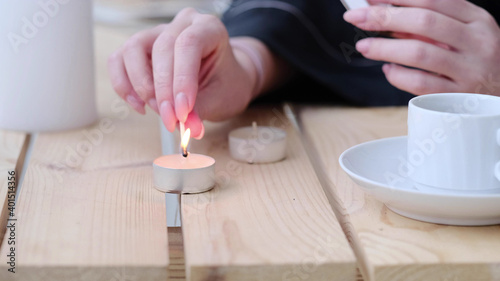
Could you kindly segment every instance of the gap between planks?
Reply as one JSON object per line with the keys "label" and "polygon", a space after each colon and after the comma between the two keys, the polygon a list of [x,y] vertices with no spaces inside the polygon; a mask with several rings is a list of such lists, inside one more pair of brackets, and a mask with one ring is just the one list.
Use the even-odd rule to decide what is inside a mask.
{"label": "gap between planks", "polygon": [[[168,227],[169,255],[170,259],[169,272],[169,280],[176,281],[186,281],[186,268],[184,252],[184,244],[182,232],[182,227]],[[322,174],[321,166],[318,166],[313,157],[308,153],[308,157],[323,188],[326,194],[329,203],[332,210],[338,218],[342,218],[341,225],[343,231],[352,247],[353,247],[351,239],[356,239],[356,236],[348,235],[349,231],[352,231],[352,226],[349,224],[344,222],[345,218],[343,215],[338,215],[338,211],[339,200],[337,195],[332,194],[330,186],[333,186],[328,177]],[[308,151],[315,148],[312,145],[304,136],[297,121],[294,116],[287,114],[288,119],[294,126],[296,132],[304,146]],[[360,281],[364,280],[359,267],[356,270],[355,280]],[[284,112],[291,108],[286,104],[284,107]],[[356,257],[359,253],[355,253]],[[326,187],[322,185],[327,185]]]}
{"label": "gap between planks", "polygon": [[[22,183],[21,179],[21,175],[24,167],[29,161],[26,156],[26,151],[27,153],[31,140],[31,134],[26,134],[24,138],[23,143],[20,150],[16,160],[14,168],[15,174],[15,187],[13,191],[16,195],[19,188],[19,184]],[[5,236],[7,230],[6,228],[9,217],[8,194],[8,188],[7,192],[2,204],[0,205],[4,207],[0,211],[0,241],[1,242]],[[0,243],[0,251],[3,244]],[[17,201],[17,194],[16,199]]]}
{"label": "gap between planks", "polygon": [[321,162],[327,170],[329,178],[337,186],[335,191],[340,197],[343,207],[349,216],[348,219],[361,243],[357,247],[362,247],[368,260],[367,266],[373,271],[373,280],[464,280],[500,280],[500,237],[499,226],[471,227],[450,226],[421,222],[404,217],[390,211],[382,203],[366,193],[341,169],[338,159],[342,152],[354,145],[375,139],[403,135],[407,133],[406,123],[407,107],[373,108],[362,108],[321,106],[301,108],[300,119],[303,123],[304,133],[309,137],[319,154]]}
{"label": "gap between planks", "polygon": [[[216,157],[219,167],[217,171],[223,183],[209,192],[197,195],[182,196],[182,223],[185,245],[187,276],[191,276],[192,280],[285,280],[356,280],[356,259],[341,227],[330,207],[311,164],[305,152],[305,148],[286,117],[279,108],[269,106],[250,108],[242,115],[222,123],[207,123],[206,138],[201,142],[194,142],[191,150]],[[260,165],[250,165],[234,161],[228,155],[227,133],[232,129],[251,124],[255,120],[262,126],[267,125],[284,128],[290,135],[287,149],[288,155],[286,161]]]}
{"label": "gap between planks", "polygon": [[303,132],[303,124],[300,118],[300,114],[295,111],[293,106],[286,102],[283,107],[284,113],[290,121],[306,149],[306,153],[313,167],[313,169],[328,200],[328,202],[338,221],[351,247],[358,262],[357,274],[356,278],[358,281],[362,281],[364,275],[369,280],[373,280],[373,269],[368,265],[369,261],[363,248],[359,246],[361,243],[355,230],[352,224],[340,198],[336,191],[336,186],[330,179],[326,172],[326,168],[322,162],[319,154],[308,135]]}

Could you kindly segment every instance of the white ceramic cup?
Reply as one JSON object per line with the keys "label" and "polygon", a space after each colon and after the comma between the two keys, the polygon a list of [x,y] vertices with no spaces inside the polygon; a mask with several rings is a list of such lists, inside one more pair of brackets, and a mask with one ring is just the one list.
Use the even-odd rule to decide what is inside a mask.
{"label": "white ceramic cup", "polygon": [[408,176],[416,182],[433,187],[456,190],[488,190],[500,188],[500,97],[476,94],[456,93],[441,93],[420,96],[412,99],[409,103],[408,124],[408,148],[407,162]]}
{"label": "white ceramic cup", "polygon": [[25,131],[49,131],[71,129],[87,125],[95,121],[97,117],[95,102],[92,5],[92,0],[42,0],[38,1],[0,1],[0,128],[5,129]]}

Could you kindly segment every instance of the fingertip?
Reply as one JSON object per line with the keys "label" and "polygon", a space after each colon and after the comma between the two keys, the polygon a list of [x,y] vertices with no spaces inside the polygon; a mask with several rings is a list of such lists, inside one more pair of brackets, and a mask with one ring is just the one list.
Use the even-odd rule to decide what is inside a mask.
{"label": "fingertip", "polygon": [[132,94],[130,94],[126,96],[126,100],[129,105],[136,111],[140,114],[143,115],[145,114],[145,107],[144,109],[145,104],[144,102]]}
{"label": "fingertip", "polygon": [[201,139],[202,136],[203,138],[204,131],[204,127],[200,118],[198,114],[194,112],[193,112],[188,115],[188,116],[185,123],[186,128],[190,128],[191,130],[191,136],[196,139]]}
{"label": "fingertip", "polygon": [[382,71],[385,72],[383,73],[387,75],[391,68],[391,64],[387,63],[382,66]]}
{"label": "fingertip", "polygon": [[162,102],[161,102],[159,110],[162,121],[168,131],[172,132],[175,130],[177,121],[175,115],[172,104],[168,101],[164,101]]}
{"label": "fingertip", "polygon": [[358,25],[366,21],[368,10],[367,8],[356,8],[358,9],[349,10],[343,14],[343,16],[344,20],[354,25]]}
{"label": "fingertip", "polygon": [[372,40],[371,38],[366,38],[361,40],[356,43],[355,47],[357,51],[363,54],[364,53],[368,52],[368,51],[370,48]]}
{"label": "fingertip", "polygon": [[204,137],[205,132],[205,128],[203,122],[201,122],[201,130],[200,134],[196,137],[195,138],[195,139],[200,140]]}
{"label": "fingertip", "polygon": [[159,114],[159,109],[158,107],[156,98],[153,98],[149,99],[148,103],[149,107],[155,111],[155,112]]}

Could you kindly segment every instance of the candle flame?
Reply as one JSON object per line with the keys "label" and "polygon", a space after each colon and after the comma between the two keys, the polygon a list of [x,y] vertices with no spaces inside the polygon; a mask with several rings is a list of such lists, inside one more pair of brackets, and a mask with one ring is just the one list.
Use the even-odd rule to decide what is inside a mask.
{"label": "candle flame", "polygon": [[184,157],[187,157],[188,154],[187,149],[190,139],[190,129],[188,128],[184,133],[182,136],[181,143],[182,153]]}

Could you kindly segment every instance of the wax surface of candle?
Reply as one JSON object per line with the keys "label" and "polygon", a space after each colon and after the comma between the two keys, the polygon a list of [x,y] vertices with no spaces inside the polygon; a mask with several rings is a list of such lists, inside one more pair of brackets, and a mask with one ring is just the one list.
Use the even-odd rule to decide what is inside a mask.
{"label": "wax surface of candle", "polygon": [[216,162],[213,158],[203,155],[190,153],[187,157],[183,157],[181,154],[167,155],[157,158],[153,163],[157,165],[165,168],[176,169],[194,169],[207,167],[214,164]]}

